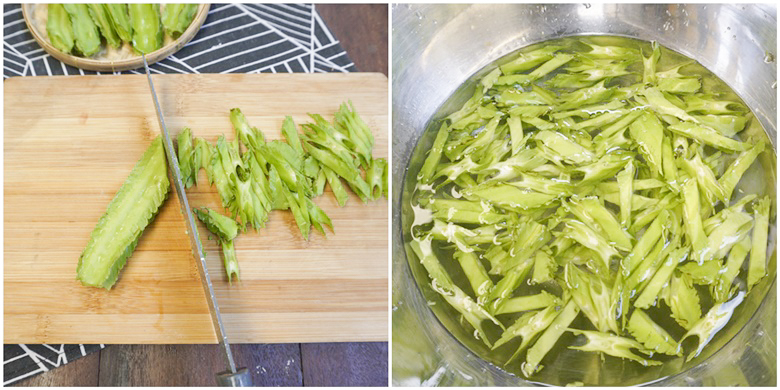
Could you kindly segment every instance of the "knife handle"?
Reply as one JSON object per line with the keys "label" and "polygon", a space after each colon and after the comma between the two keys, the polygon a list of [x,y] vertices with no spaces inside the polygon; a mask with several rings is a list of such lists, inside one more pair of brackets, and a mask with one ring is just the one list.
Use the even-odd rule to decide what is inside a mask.
{"label": "knife handle", "polygon": [[230,371],[221,372],[216,375],[217,384],[221,387],[249,387],[253,386],[252,381],[251,375],[247,368],[240,368],[234,373]]}

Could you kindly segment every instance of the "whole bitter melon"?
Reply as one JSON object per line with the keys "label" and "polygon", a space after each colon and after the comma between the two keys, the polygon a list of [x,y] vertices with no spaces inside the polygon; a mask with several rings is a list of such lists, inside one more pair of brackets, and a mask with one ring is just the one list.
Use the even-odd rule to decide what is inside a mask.
{"label": "whole bitter melon", "polygon": [[119,273],[134,250],[141,235],[151,221],[166,198],[170,188],[170,184],[167,174],[167,165],[161,137],[157,136],[138,162],[109,205],[105,214],[101,217],[91,235],[89,242],[80,257],[77,269],[77,278],[83,285],[110,289],[118,279]]}

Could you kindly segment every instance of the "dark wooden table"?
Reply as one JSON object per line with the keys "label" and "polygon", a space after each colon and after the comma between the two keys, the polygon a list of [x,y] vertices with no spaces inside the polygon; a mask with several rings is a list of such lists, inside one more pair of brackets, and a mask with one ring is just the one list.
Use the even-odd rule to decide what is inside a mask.
{"label": "dark wooden table", "polygon": [[[218,345],[111,345],[104,349],[50,371],[16,383],[21,386],[213,386],[215,372],[224,370],[225,362]],[[258,344],[233,345],[233,350],[236,360],[246,365],[251,370],[255,386],[388,386],[388,343],[375,343]],[[317,4],[315,8],[354,62],[359,71],[388,73],[388,5],[345,5]]]}

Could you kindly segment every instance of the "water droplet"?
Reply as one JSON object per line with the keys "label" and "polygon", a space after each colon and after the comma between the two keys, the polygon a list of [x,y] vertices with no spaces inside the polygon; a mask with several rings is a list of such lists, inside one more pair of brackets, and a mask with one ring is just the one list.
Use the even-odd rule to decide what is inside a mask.
{"label": "water droplet", "polygon": [[771,86],[772,89],[777,89],[777,84],[775,80]]}
{"label": "water droplet", "polygon": [[731,30],[731,28],[729,27],[727,27],[727,30]]}
{"label": "water droplet", "polygon": [[584,6],[587,10],[588,9],[591,7],[591,4],[589,3],[585,3]]}
{"label": "water droplet", "polygon": [[767,51],[768,52],[765,52],[764,62],[767,63],[771,63],[775,61],[775,56],[771,53]]}

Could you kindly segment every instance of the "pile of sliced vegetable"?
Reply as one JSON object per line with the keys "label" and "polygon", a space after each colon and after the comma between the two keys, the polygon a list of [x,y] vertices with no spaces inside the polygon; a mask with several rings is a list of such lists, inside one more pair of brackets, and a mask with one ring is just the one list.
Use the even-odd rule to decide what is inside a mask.
{"label": "pile of sliced vegetable", "polygon": [[102,36],[107,46],[116,49],[125,43],[130,44],[137,53],[150,53],[162,47],[165,35],[173,38],[183,33],[192,21],[198,8],[198,4],[168,4],[162,7],[158,4],[124,4],[112,3],[110,4],[49,4],[46,29],[50,41],[54,47],[65,53],[72,53],[87,57],[97,54],[103,47]]}
{"label": "pile of sliced vegetable", "polygon": [[[742,103],[725,99],[702,88],[701,75],[686,72],[687,63],[668,69],[659,69],[660,47],[654,42],[650,54],[633,47],[595,45],[583,39],[589,49],[578,51],[550,45],[528,52],[486,74],[477,85],[473,97],[443,121],[421,167],[411,205],[409,245],[429,276],[429,283],[456,312],[462,324],[490,349],[512,348],[507,365],[521,362],[520,369],[528,378],[543,368],[540,364],[567,331],[579,337],[564,347],[631,360],[646,366],[661,364],[660,355],[681,356],[686,352],[680,343],[689,338],[699,343],[688,355],[688,360],[698,355],[755,285],[766,275],[771,198],[734,189],[760,154],[773,152],[763,139],[739,139],[746,126],[761,126]],[[501,331],[489,334],[488,326]],[[574,330],[573,323],[587,325]]]}
{"label": "pile of sliced vegetable", "polygon": [[[363,202],[377,200],[388,192],[386,159],[372,157],[374,138],[369,128],[350,103],[341,105],[332,123],[317,115],[310,115],[314,122],[302,125],[303,133],[299,134],[291,117],[285,117],[282,130],[285,140],[267,140],[261,131],[249,125],[242,112],[238,108],[230,110],[230,118],[236,133],[235,139],[229,142],[221,135],[213,145],[202,138],[193,138],[190,129],[185,128],[178,135],[177,155],[184,185],[188,188],[198,183],[198,172],[205,169],[209,183],[215,185],[223,206],[231,215],[227,216],[209,208],[193,209],[196,215],[216,237],[222,247],[226,273],[230,282],[240,275],[233,242],[238,233],[250,226],[257,230],[264,227],[271,210],[290,210],[304,239],[308,239],[311,226],[325,235],[325,227],[333,231],[331,220],[314,202],[313,198],[323,193],[327,183],[341,207],[346,205],[348,195],[342,179]],[[160,137],[154,140],[114,198],[92,234],[89,243],[80,258],[77,272],[79,280],[85,285],[110,289],[117,280],[119,273],[134,249],[145,227],[150,224],[167,196],[170,185],[168,180],[166,158]]]}
{"label": "pile of sliced vegetable", "polygon": [[237,137],[230,143],[221,135],[214,146],[201,138],[193,139],[190,129],[185,128],[178,135],[178,156],[184,184],[188,188],[197,183],[198,174],[201,169],[205,170],[210,183],[215,185],[223,206],[233,218],[223,216],[212,210],[197,211],[198,216],[222,243],[226,271],[231,281],[233,275],[240,277],[232,244],[235,234],[227,236],[222,226],[238,220],[238,227],[243,230],[250,226],[257,230],[265,226],[269,213],[273,210],[290,210],[303,237],[307,241],[312,227],[325,235],[325,227],[333,231],[331,220],[311,199],[323,193],[327,182],[341,207],[345,206],[348,196],[342,178],[362,201],[377,200],[383,195],[387,196],[387,163],[385,158],[373,159],[372,152],[374,137],[366,124],[357,114],[351,104],[341,104],[332,124],[318,114],[310,115],[314,123],[302,124],[303,133],[299,134],[291,117],[285,117],[281,130],[285,140],[267,140],[259,129],[250,126],[240,109],[233,108],[229,114]]}

